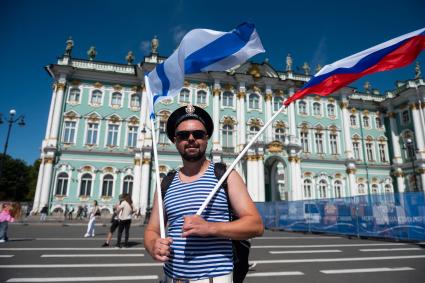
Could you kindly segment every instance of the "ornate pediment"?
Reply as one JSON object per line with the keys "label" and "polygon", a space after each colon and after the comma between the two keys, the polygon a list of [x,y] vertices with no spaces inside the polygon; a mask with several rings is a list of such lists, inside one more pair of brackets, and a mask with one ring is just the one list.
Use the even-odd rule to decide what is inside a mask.
{"label": "ornate pediment", "polygon": [[283,151],[283,144],[279,141],[274,141],[270,143],[267,146],[268,151],[271,153],[279,153]]}

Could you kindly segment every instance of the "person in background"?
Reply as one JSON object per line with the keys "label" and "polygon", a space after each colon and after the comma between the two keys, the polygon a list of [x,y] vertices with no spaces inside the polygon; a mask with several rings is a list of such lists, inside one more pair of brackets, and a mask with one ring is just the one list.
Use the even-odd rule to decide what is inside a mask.
{"label": "person in background", "polygon": [[82,220],[83,214],[83,207],[80,205],[79,204],[77,211],[76,219]]}
{"label": "person in background", "polygon": [[64,220],[66,220],[68,216],[69,210],[68,204],[65,204],[64,215]]}
{"label": "person in background", "polygon": [[69,205],[68,219],[71,220],[72,220],[73,217],[74,207],[73,205]]}
{"label": "person in background", "polygon": [[2,209],[0,213],[0,243],[4,243],[4,242],[8,241],[7,231],[8,229],[8,223],[13,221],[14,223],[15,219],[19,219],[21,215],[21,207],[19,203],[15,202],[16,203],[8,204],[4,204],[2,205]]}
{"label": "person in background", "polygon": [[40,212],[41,216],[40,217],[40,221],[44,222],[44,220],[45,222],[47,217],[48,211],[48,206],[46,205],[44,205]]}
{"label": "person in background", "polygon": [[84,237],[94,237],[95,235],[95,227],[96,217],[100,216],[100,208],[99,208],[97,200],[94,200],[93,202],[93,206],[89,214],[89,220],[87,228],[87,231]]}
{"label": "person in background", "polygon": [[131,196],[128,194],[123,194],[123,200],[117,208],[118,217],[119,219],[119,223],[116,247],[121,248],[121,243],[122,233],[124,229],[125,231],[125,240],[124,247],[128,247],[129,233],[133,211]]}
{"label": "person in background", "polygon": [[123,199],[122,200],[122,195],[120,195],[120,200],[113,209],[113,214],[112,214],[110,230],[109,231],[106,240],[102,245],[102,247],[109,247],[111,243],[113,234],[118,227],[119,225],[119,220],[117,212],[117,207],[119,206]]}

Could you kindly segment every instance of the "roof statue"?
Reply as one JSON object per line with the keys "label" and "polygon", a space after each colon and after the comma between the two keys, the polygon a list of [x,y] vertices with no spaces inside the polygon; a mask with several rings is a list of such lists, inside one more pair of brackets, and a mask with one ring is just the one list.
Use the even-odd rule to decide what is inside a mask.
{"label": "roof statue", "polygon": [[74,45],[74,40],[73,42],[71,35],[66,42],[66,47],[64,55],[70,57],[71,55],[72,49]]}
{"label": "roof statue", "polygon": [[305,75],[308,75],[306,76],[310,75],[310,67],[308,63],[306,62],[305,61],[302,67],[302,68],[304,71]]}
{"label": "roof statue", "polygon": [[129,66],[130,65],[132,64],[134,60],[134,56],[132,51],[129,51],[126,56],[125,58]]}
{"label": "roof statue", "polygon": [[366,81],[363,86],[366,93],[370,93],[370,91],[371,87],[372,87],[370,82],[368,81]]}
{"label": "roof statue", "polygon": [[421,78],[421,68],[419,63],[417,60],[415,67],[415,79],[417,79]]}
{"label": "roof statue", "polygon": [[286,71],[292,71],[292,67],[293,61],[291,56],[289,52],[286,58]]}
{"label": "roof statue", "polygon": [[155,35],[153,39],[151,41],[151,53],[156,54],[157,54],[157,50],[159,45],[159,41],[156,35]]}
{"label": "roof statue", "polygon": [[317,64],[316,69],[315,68],[316,73],[320,71],[322,68],[323,67],[319,64]]}
{"label": "roof statue", "polygon": [[97,53],[97,52],[94,46],[91,46],[89,50],[87,52],[88,57],[89,55],[89,60],[92,61],[94,61],[92,60],[96,57]]}

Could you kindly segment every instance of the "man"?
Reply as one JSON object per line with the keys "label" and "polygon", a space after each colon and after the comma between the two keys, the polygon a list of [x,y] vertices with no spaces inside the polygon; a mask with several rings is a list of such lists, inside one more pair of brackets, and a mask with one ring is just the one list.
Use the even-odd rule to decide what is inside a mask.
{"label": "man", "polygon": [[[167,122],[167,136],[175,145],[182,158],[183,166],[176,174],[163,199],[168,238],[160,239],[160,231],[157,198],[155,194],[151,216],[145,231],[144,242],[146,249],[155,260],[165,263],[164,268],[167,282],[177,282],[183,280],[197,282],[231,282],[233,267],[232,239],[237,241],[263,235],[264,229],[261,218],[247,191],[246,186],[237,171],[232,171],[227,180],[228,187],[226,192],[222,187],[214,196],[201,216],[195,216],[196,212],[218,181],[214,173],[214,163],[206,159],[205,153],[209,139],[212,135],[214,126],[211,117],[202,109],[195,106],[189,105],[180,108],[173,112]],[[228,198],[232,209],[237,220],[229,222],[229,215]]]}

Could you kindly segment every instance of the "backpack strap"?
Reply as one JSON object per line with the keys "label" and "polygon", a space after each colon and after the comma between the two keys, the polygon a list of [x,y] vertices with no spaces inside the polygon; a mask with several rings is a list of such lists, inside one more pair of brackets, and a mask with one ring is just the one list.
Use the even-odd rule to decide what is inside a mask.
{"label": "backpack strap", "polygon": [[[232,221],[236,219],[230,201],[228,192],[228,188],[227,177],[222,184],[222,186],[226,194],[227,201],[229,210],[229,221]],[[225,173],[227,169],[227,165],[225,163],[219,162],[214,164],[214,172],[217,179],[220,180],[221,178]]]}
{"label": "backpack strap", "polygon": [[167,174],[163,179],[161,183],[161,191],[162,199],[164,200],[165,195],[175,176],[177,172],[176,170],[172,170],[167,173]]}

